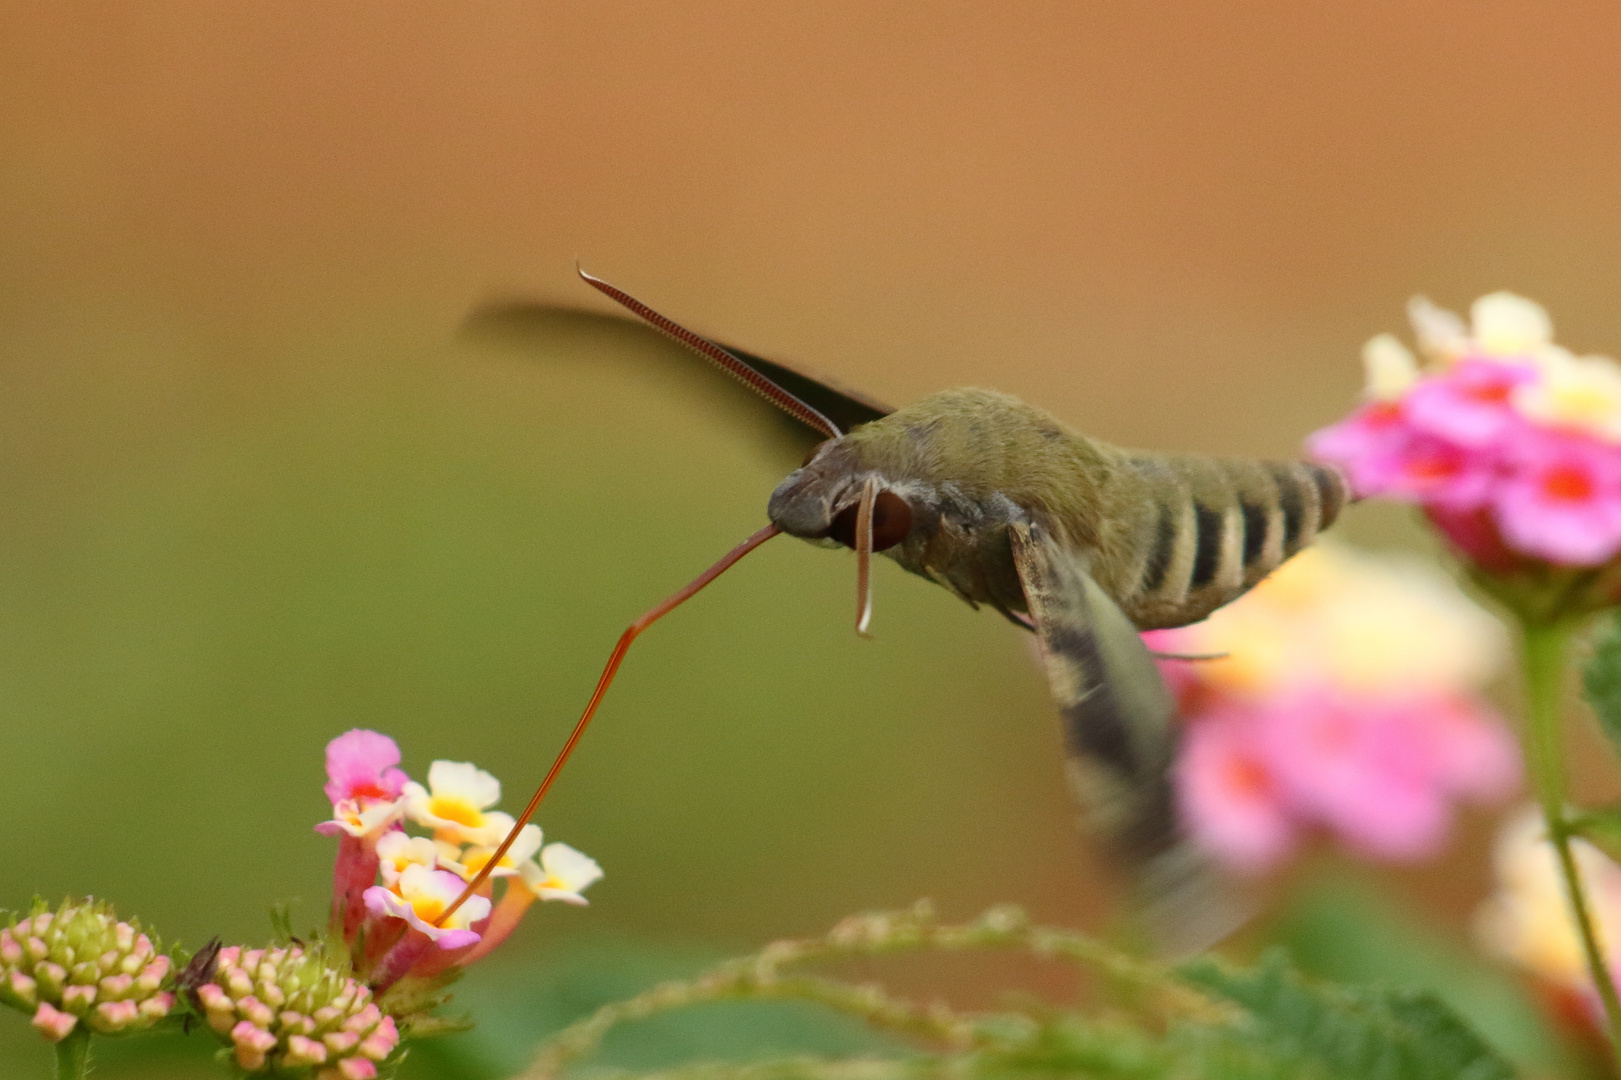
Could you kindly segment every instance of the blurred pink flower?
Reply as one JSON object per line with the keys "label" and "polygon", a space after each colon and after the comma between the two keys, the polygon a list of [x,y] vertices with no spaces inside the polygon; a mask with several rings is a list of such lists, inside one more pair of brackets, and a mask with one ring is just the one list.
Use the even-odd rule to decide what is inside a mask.
{"label": "blurred pink flower", "polygon": [[1314,687],[1269,701],[1262,708],[1268,756],[1293,806],[1306,817],[1325,823],[1355,848],[1370,856],[1407,860],[1434,852],[1444,837],[1449,818],[1448,793],[1436,782],[1438,770],[1423,751],[1431,741],[1421,736],[1430,716],[1426,702],[1392,702],[1354,696],[1334,687]]}
{"label": "blurred pink flower", "polygon": [[1524,422],[1511,404],[1516,388],[1537,378],[1536,370],[1528,365],[1472,357],[1459,361],[1447,371],[1445,378],[1425,378],[1416,383],[1402,402],[1404,412],[1415,429],[1468,449],[1486,449]]}
{"label": "blurred pink flower", "polygon": [[1581,435],[1536,433],[1515,442],[1516,468],[1502,479],[1495,493],[1496,521],[1507,544],[1521,551],[1563,565],[1597,565],[1608,561],[1621,551],[1621,451]]}
{"label": "blurred pink flower", "polygon": [[1513,792],[1520,778],[1517,748],[1505,725],[1476,696],[1504,651],[1500,626],[1434,569],[1361,555],[1329,543],[1297,557],[1246,597],[1193,627],[1145,635],[1154,649],[1180,653],[1227,653],[1221,660],[1161,662],[1188,724],[1175,776],[1185,820],[1195,840],[1233,868],[1254,874],[1287,857],[1300,833],[1313,828],[1328,831],[1366,857],[1410,860],[1433,854],[1445,839],[1455,800],[1497,800]]}
{"label": "blurred pink flower", "polygon": [[1260,727],[1248,713],[1228,716],[1207,715],[1189,728],[1181,748],[1176,775],[1183,811],[1199,843],[1226,863],[1245,872],[1262,871],[1286,856],[1295,843],[1297,828],[1258,735]]}
{"label": "blurred pink flower", "polygon": [[[1413,305],[1416,335],[1432,362],[1420,371],[1411,353],[1386,334],[1374,339],[1363,352],[1368,371],[1367,402],[1344,420],[1317,433],[1307,443],[1313,455],[1344,468],[1358,496],[1377,496],[1419,503],[1463,554],[1499,577],[1545,562],[1564,567],[1599,567],[1621,554],[1621,368],[1603,357],[1578,358],[1552,343],[1552,325],[1540,306],[1510,293],[1482,297],[1473,307],[1471,325],[1421,300]],[[1605,591],[1594,599],[1603,604],[1614,599]]]}

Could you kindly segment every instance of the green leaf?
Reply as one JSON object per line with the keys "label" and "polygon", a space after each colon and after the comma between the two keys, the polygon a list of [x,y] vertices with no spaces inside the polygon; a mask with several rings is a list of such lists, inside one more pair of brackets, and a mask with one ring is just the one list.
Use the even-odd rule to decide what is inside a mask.
{"label": "green leaf", "polygon": [[1285,946],[1296,968],[1307,976],[1337,983],[1432,990],[1493,1047],[1528,1075],[1576,1076],[1581,1070],[1520,981],[1464,944],[1456,927],[1445,929],[1359,876],[1334,873],[1320,881],[1291,903],[1274,932],[1275,941]]}
{"label": "green leaf", "polygon": [[1611,617],[1608,623],[1595,637],[1592,654],[1583,671],[1584,696],[1597,715],[1600,725],[1614,748],[1621,752],[1621,613]]}
{"label": "green leaf", "polygon": [[[1234,970],[1205,957],[1182,967],[1185,979],[1242,1008],[1247,1015],[1234,1033],[1242,1034],[1246,1028],[1258,1037],[1270,1064],[1296,1070],[1278,1075],[1318,1076],[1331,1080],[1509,1080],[1516,1071],[1467,1027],[1439,998],[1427,991],[1380,991],[1312,984],[1289,967],[1281,951],[1272,951],[1253,970]],[[1254,1052],[1255,1048],[1236,1038],[1225,1049]]]}

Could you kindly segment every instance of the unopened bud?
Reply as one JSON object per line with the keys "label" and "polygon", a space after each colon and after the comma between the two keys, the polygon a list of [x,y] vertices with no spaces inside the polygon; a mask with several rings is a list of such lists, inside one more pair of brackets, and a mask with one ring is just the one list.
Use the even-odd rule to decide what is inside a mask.
{"label": "unopened bud", "polygon": [[195,996],[212,1029],[233,1046],[236,1065],[246,1073],[315,1069],[316,1080],[370,1080],[378,1075],[376,1064],[390,1058],[400,1042],[395,1020],[382,1014],[367,988],[354,979],[346,965],[334,965],[320,947],[287,946],[265,949],[220,948],[210,980],[197,986]]}
{"label": "unopened bud", "polygon": [[30,1012],[34,1026],[50,1041],[60,1041],[82,1023],[90,1030],[104,1035],[141,1030],[168,1016],[175,998],[163,988],[171,963],[140,930],[138,921],[119,921],[108,904],[87,900],[65,902],[53,912],[37,901],[26,917],[9,919],[0,933],[0,1003]]}

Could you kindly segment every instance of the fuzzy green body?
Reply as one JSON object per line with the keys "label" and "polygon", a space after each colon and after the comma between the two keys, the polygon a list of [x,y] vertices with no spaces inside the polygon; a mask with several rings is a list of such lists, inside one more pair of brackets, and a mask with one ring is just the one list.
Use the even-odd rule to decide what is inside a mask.
{"label": "fuzzy green body", "polygon": [[1008,613],[1027,608],[1006,533],[1013,522],[1036,524],[1071,554],[1140,630],[1195,622],[1257,583],[1331,522],[1347,495],[1339,474],[1312,464],[1128,451],[1077,434],[1046,413],[1001,393],[959,388],[934,394],[824,444],[811,461],[784,481],[772,498],[771,517],[789,532],[810,538],[825,536],[830,518],[853,503],[869,474],[913,507],[913,526],[904,540],[885,552],[910,571],[937,581],[972,603],[987,603]]}

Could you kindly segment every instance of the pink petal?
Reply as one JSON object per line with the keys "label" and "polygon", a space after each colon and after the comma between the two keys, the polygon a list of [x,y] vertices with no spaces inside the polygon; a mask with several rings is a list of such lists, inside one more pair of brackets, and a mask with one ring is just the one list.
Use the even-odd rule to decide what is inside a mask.
{"label": "pink petal", "polygon": [[1255,739],[1254,723],[1235,710],[1227,710],[1201,717],[1187,730],[1175,771],[1181,809],[1190,832],[1199,843],[1218,858],[1244,872],[1258,872],[1278,862],[1293,845],[1295,833],[1281,800],[1278,785]]}
{"label": "pink petal", "polygon": [[399,796],[407,780],[406,775],[396,767],[402,758],[397,745],[390,737],[365,729],[353,729],[329,742],[326,751],[326,768],[329,781],[324,790],[333,804],[349,799],[380,799],[393,800]]}

